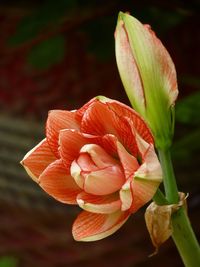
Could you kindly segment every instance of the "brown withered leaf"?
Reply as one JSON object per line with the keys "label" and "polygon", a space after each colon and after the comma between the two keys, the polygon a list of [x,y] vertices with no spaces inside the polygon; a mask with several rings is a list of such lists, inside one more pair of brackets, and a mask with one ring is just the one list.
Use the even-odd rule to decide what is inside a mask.
{"label": "brown withered leaf", "polygon": [[160,206],[153,202],[147,207],[145,214],[145,219],[147,228],[150,235],[151,240],[155,248],[155,252],[149,256],[152,256],[158,253],[158,250],[161,244],[163,243],[171,236],[172,232],[171,217],[172,213],[176,211],[182,206],[186,206],[186,198],[184,193],[179,193],[180,199],[179,203],[175,204],[165,205]]}

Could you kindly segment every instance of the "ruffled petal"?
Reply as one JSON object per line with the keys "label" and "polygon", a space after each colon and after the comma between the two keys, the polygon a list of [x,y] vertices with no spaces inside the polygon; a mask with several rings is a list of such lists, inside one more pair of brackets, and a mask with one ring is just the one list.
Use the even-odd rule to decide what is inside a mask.
{"label": "ruffled petal", "polygon": [[133,196],[133,203],[131,209],[132,213],[136,211],[142,206],[152,199],[158,188],[162,180],[162,170],[156,154],[154,150],[153,145],[149,145],[149,147],[144,156],[143,163],[134,174],[134,177],[131,183],[131,188]]}
{"label": "ruffled petal", "polygon": [[152,199],[158,188],[160,183],[159,182],[150,180],[151,181],[139,179],[133,179],[131,185],[131,190],[133,197],[133,201],[130,210],[132,213],[137,211],[137,210],[143,206]]}
{"label": "ruffled petal", "polygon": [[98,142],[98,137],[86,134],[81,133],[75,130],[69,129],[65,129],[67,130],[61,130],[59,136],[59,145],[60,145],[59,149],[59,153],[60,155],[63,160],[63,162],[67,169],[69,169],[73,160],[77,158],[79,154],[81,147],[86,144],[90,143],[94,143]]}
{"label": "ruffled petal", "polygon": [[98,196],[86,193],[87,192],[81,192],[77,197],[77,202],[80,207],[85,210],[90,212],[106,214],[115,212],[120,209],[121,205],[121,202],[119,198],[119,194],[114,194],[103,196]]}
{"label": "ruffled petal", "polygon": [[87,133],[95,135],[103,136],[107,134],[110,134],[116,136],[121,143],[133,154],[137,154],[137,147],[134,135],[131,129],[131,127],[128,121],[122,116],[118,116],[118,114],[110,109],[108,108],[107,104],[106,104],[99,101],[98,102],[94,102],[86,111],[83,117],[81,125],[81,131]]}
{"label": "ruffled petal", "polygon": [[59,159],[54,162],[47,167],[44,172],[40,175],[39,180],[39,184],[46,192],[59,201],[64,203],[71,204],[77,204],[76,200],[77,194],[78,194],[82,191],[81,190],[77,185],[74,180],[69,173],[67,173],[66,169],[63,164],[61,159]]}
{"label": "ruffled petal", "polygon": [[116,165],[112,165],[114,166],[106,167],[106,168],[91,172],[88,175],[87,171],[86,173],[82,172],[82,176],[83,175],[85,179],[84,184],[84,190],[88,193],[98,195],[105,195],[113,193],[120,189],[122,185],[123,185],[125,181],[125,177],[124,176],[123,171],[120,166]]}
{"label": "ruffled petal", "polygon": [[82,118],[85,112],[89,107],[91,104],[98,101],[97,97],[95,97],[90,100],[79,109],[76,111],[76,115],[75,116],[78,122],[79,121],[81,123]]}
{"label": "ruffled petal", "polygon": [[146,142],[150,143],[154,143],[154,140],[151,132],[147,125],[140,115],[138,113],[128,106],[122,103],[115,100],[110,100],[110,101],[106,103],[110,109],[117,113],[119,115],[117,116],[122,116],[128,118],[128,121],[133,131],[136,130],[136,131]]}
{"label": "ruffled petal", "polygon": [[162,171],[160,163],[154,149],[153,145],[151,144],[147,150],[143,157],[143,162],[142,164],[135,173],[134,175],[135,179],[144,179],[149,181],[149,180],[158,182],[159,184],[162,180]]}
{"label": "ruffled petal", "polygon": [[117,161],[106,152],[101,146],[94,144],[87,144],[83,146],[80,151],[82,153],[87,153],[89,154],[91,159],[95,164],[97,166],[100,168],[102,168],[110,166],[117,164]]}
{"label": "ruffled petal", "polygon": [[41,173],[44,171],[46,167],[54,161],[56,160],[56,158],[54,154],[52,152],[45,138],[36,146],[26,154],[21,162],[21,164],[22,164],[29,175],[35,182],[38,182],[38,179]]}
{"label": "ruffled petal", "polygon": [[74,129],[78,130],[79,128],[79,124],[76,119],[75,117],[76,115],[76,111],[55,110],[54,110],[53,110],[49,112],[47,121],[46,126],[46,132],[47,140],[54,154],[58,157],[59,157],[58,150],[58,142],[59,134],[60,130],[65,129]]}
{"label": "ruffled petal", "polygon": [[137,159],[129,153],[128,152],[123,146],[120,142],[117,141],[116,146],[117,144],[117,149],[121,164],[122,164],[126,178],[128,179],[131,175],[133,175],[135,171],[139,168],[139,165]]}
{"label": "ruffled petal", "polygon": [[132,205],[133,199],[132,191],[131,188],[131,184],[132,178],[129,178],[122,187],[122,188],[119,193],[120,195],[120,199],[122,204],[121,206],[121,210],[124,211],[130,209]]}
{"label": "ruffled petal", "polygon": [[118,211],[114,213],[108,214],[100,214],[92,213],[85,211],[83,211],[76,219],[73,225],[72,231],[74,239],[78,241],[94,241],[102,239],[112,234],[118,230],[127,220],[130,214],[128,212],[124,212]]}
{"label": "ruffled petal", "polygon": [[83,189],[84,188],[84,184],[85,180],[83,176],[81,175],[81,171],[82,171],[79,165],[75,159],[71,164],[70,171],[71,175],[74,179],[76,183],[79,187]]}

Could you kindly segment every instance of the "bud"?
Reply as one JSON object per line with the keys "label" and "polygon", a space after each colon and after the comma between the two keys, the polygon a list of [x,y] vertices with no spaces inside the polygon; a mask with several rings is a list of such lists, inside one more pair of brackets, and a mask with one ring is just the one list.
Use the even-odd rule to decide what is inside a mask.
{"label": "bud", "polygon": [[119,15],[115,34],[116,56],[117,63],[122,82],[131,103],[135,110],[139,112],[147,122],[152,130],[157,148],[169,147],[173,136],[174,126],[174,116],[173,107],[178,94],[176,75],[176,71],[171,58],[164,46],[151,29],[149,25],[143,25],[135,18],[127,14],[120,12]]}

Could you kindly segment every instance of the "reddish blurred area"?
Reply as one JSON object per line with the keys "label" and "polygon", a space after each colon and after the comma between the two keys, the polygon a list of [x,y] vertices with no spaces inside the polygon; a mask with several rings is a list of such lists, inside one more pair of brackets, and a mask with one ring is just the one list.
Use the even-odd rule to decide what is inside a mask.
{"label": "reddish blurred area", "polygon": [[[31,18],[46,5],[48,1],[32,1],[28,4],[24,1],[4,1],[0,6],[0,119],[0,255],[14,256],[17,260],[17,266],[24,267],[33,267],[92,266],[159,266],[183,266],[172,241],[167,241],[160,250],[158,255],[148,258],[153,250],[143,219],[143,210],[132,216],[126,224],[114,235],[104,240],[92,243],[79,243],[74,241],[71,235],[71,226],[79,209],[58,203],[42,192],[27,176],[24,171],[18,163],[26,152],[41,139],[44,134],[44,123],[49,109],[76,109],[91,98],[97,95],[105,95],[129,104],[121,83],[114,58],[114,32],[118,11],[129,11],[143,22],[151,24],[171,54],[177,69],[181,98],[197,91],[199,85],[194,78],[199,75],[200,65],[199,54],[200,36],[198,35],[199,21],[197,9],[198,5],[197,1],[192,1],[188,4],[177,1],[141,1],[137,4],[132,1],[119,1],[85,1],[85,5],[78,0],[52,22],[48,18],[36,35],[19,42],[20,34],[16,35],[24,18]],[[193,169],[193,179],[189,181],[183,176],[189,174],[190,166],[184,171],[178,166],[179,179],[181,191],[192,192],[189,199],[190,215],[195,230],[200,236],[199,221],[199,213],[200,201],[196,170]],[[57,35],[61,41],[62,56],[50,62],[44,57],[47,62],[43,67],[39,67],[47,48],[46,43],[42,52],[33,53],[34,49],[44,42],[50,42]],[[47,54],[57,53],[56,49],[52,48]],[[10,44],[14,37],[15,44]],[[48,9],[43,8],[48,15]],[[183,130],[180,126],[178,133]],[[35,20],[41,17],[36,16]]]}
{"label": "reddish blurred area", "polygon": [[[55,30],[48,29],[47,33],[43,32],[34,38],[14,47],[8,47],[7,42],[9,38],[15,31],[17,26],[20,22],[21,14],[13,12],[8,13],[9,10],[2,12],[0,26],[2,34],[0,45],[1,60],[0,69],[0,100],[1,108],[4,111],[23,117],[32,116],[39,120],[45,117],[48,110],[58,108],[72,109],[76,108],[95,96],[101,94],[105,94],[119,99],[124,92],[120,89],[120,81],[117,71],[114,57],[108,60],[102,62],[96,58],[95,54],[90,53],[86,46],[88,42],[88,35],[79,27],[83,24],[92,23],[92,20],[96,20],[95,14],[99,17],[113,13],[110,8],[98,7],[98,9],[92,10],[78,17],[70,15],[69,19],[67,18],[60,27]],[[27,63],[27,56],[34,46],[49,38],[59,33],[66,39],[66,49],[61,62],[43,70],[37,69]],[[113,36],[114,27],[110,34]],[[113,42],[115,38],[110,38]],[[103,42],[104,36],[101,36]]]}

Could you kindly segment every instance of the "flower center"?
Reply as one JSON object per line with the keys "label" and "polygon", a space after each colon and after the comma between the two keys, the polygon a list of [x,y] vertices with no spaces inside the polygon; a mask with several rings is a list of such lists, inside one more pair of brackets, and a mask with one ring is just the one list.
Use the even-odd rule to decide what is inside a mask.
{"label": "flower center", "polygon": [[90,193],[96,195],[105,195],[113,193],[120,190],[125,181],[125,177],[121,165],[107,153],[104,149],[97,145],[93,144],[84,145],[80,151],[78,158],[72,162],[71,169],[71,174],[80,188],[82,188],[85,192]]}

